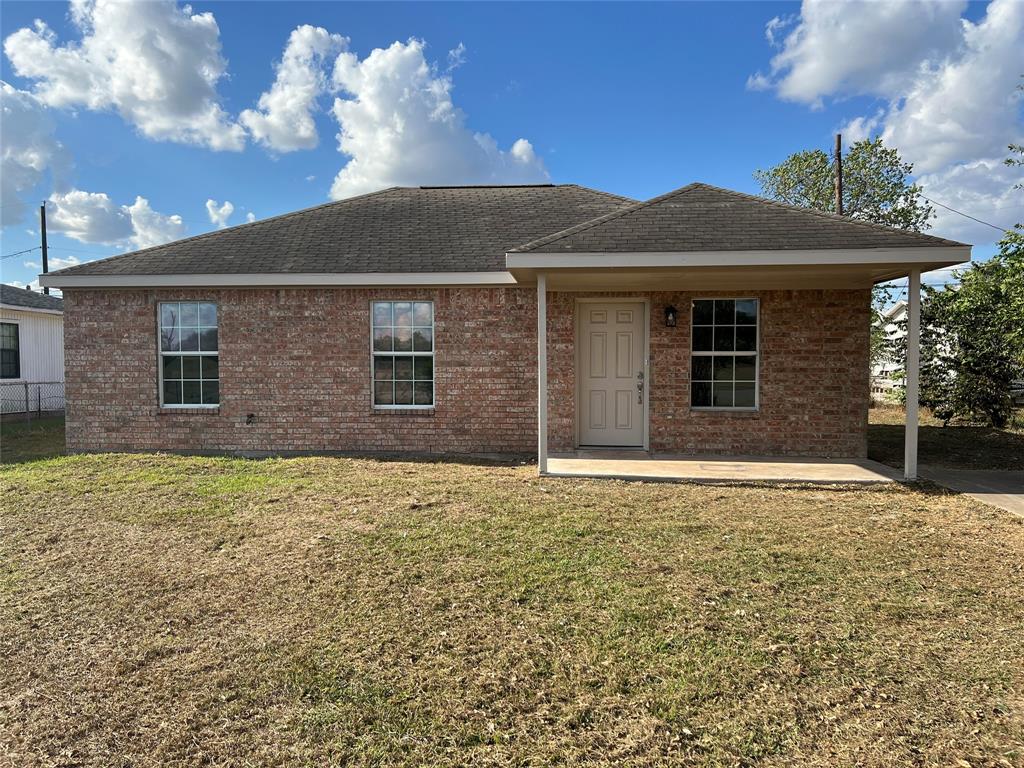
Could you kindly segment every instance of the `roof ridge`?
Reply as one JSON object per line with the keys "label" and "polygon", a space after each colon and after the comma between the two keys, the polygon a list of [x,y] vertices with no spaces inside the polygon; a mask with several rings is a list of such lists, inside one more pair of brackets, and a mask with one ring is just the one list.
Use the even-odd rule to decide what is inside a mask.
{"label": "roof ridge", "polygon": [[253,226],[289,218],[301,214],[335,205],[339,205],[400,189],[408,189],[400,186],[392,186],[379,190],[338,200],[334,200],[297,210],[249,222],[245,222],[221,229],[216,229],[157,245],[113,255],[78,264],[48,274],[70,274],[79,268],[106,262],[122,258],[150,252],[158,249],[189,242]]}
{"label": "roof ridge", "polygon": [[932,244],[940,243],[952,246],[965,246],[966,244],[952,240],[911,230],[907,230],[823,211],[818,209],[798,206],[747,193],[740,192],[701,182],[694,182],[685,186],[648,200],[610,213],[543,237],[512,249],[512,253],[527,252],[572,236],[614,220],[697,189],[704,189],[738,198],[835,221],[869,228],[875,231],[903,235]]}
{"label": "roof ridge", "polygon": [[547,183],[521,184],[491,184],[437,185],[422,185],[410,187],[394,187],[392,188],[413,189],[492,189],[496,188],[500,189],[513,188],[541,188],[561,186],[572,186],[567,184],[555,184],[547,181]]}
{"label": "roof ridge", "polygon": [[575,183],[558,184],[557,186],[569,187],[573,187],[577,189],[593,193],[632,204],[640,202],[632,198],[579,184]]}
{"label": "roof ridge", "polygon": [[546,245],[606,223],[636,211],[698,188],[702,184],[695,182],[648,200],[636,202],[619,210],[592,219],[532,241],[510,250],[510,252],[526,252],[542,245]]}
{"label": "roof ridge", "polygon": [[737,191],[697,181],[693,186],[698,186],[718,192],[767,204],[790,210],[813,215],[830,220],[854,224],[871,228],[880,231],[904,234],[933,241],[941,241],[949,245],[963,246],[967,244],[918,231],[900,228],[821,210],[816,208],[799,206],[765,197]]}

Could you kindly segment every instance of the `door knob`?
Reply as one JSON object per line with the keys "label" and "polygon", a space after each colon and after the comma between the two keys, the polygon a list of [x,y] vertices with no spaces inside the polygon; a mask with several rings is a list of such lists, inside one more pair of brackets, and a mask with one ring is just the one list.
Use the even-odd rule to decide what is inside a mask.
{"label": "door knob", "polygon": [[638,404],[643,404],[644,388],[644,372],[640,371],[637,375],[637,384],[638,400]]}

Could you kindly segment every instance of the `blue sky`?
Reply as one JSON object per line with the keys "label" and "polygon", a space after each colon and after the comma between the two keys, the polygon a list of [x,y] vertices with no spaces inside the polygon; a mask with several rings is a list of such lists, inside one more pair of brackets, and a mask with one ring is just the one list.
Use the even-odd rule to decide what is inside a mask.
{"label": "blue sky", "polygon": [[[100,3],[65,4],[5,2],[2,23],[5,47],[0,76],[5,81],[4,168],[4,204],[3,255],[38,245],[35,214],[40,200],[51,197],[51,258],[80,261],[244,221],[248,214],[261,218],[392,183],[439,183],[546,180],[578,183],[638,198],[651,197],[695,180],[757,193],[752,173],[802,148],[828,147],[837,129],[850,138],[879,132],[920,168],[926,195],[1003,227],[1024,219],[1024,200],[999,162],[1006,144],[1022,137],[1020,102],[1011,96],[1023,63],[1024,10],[1020,1],[852,3],[503,4],[194,2],[192,15],[212,14],[195,23],[179,4],[157,3],[135,17]],[[282,82],[280,113],[265,107],[253,121],[242,118],[272,87],[290,35],[301,26],[322,55],[298,59],[287,74],[313,82],[310,99],[294,105],[295,79]],[[933,231],[980,244],[975,255],[988,255],[999,233],[943,211]],[[1,261],[4,282],[29,283],[37,274],[37,252]],[[170,61],[136,56],[139,29],[165,41]],[[289,108],[309,115],[316,130],[294,146]],[[188,91],[184,85],[210,60],[223,66],[223,74]],[[154,77],[182,86],[171,100],[151,85]],[[217,123],[198,138],[188,132],[215,112]],[[209,214],[206,200],[234,206],[228,217]],[[441,106],[461,114],[440,126],[431,123]],[[331,113],[336,97],[353,103],[342,119]],[[348,75],[332,79],[337,55],[347,57]],[[351,133],[347,155],[337,148],[340,125]],[[398,126],[405,134],[382,141],[382,127]],[[492,136],[491,151],[481,151],[475,133]],[[277,135],[261,138],[256,123],[278,128]],[[8,117],[9,103],[25,111],[25,119]],[[396,94],[422,91],[411,106]],[[945,125],[949,135],[935,136],[933,125]]]}

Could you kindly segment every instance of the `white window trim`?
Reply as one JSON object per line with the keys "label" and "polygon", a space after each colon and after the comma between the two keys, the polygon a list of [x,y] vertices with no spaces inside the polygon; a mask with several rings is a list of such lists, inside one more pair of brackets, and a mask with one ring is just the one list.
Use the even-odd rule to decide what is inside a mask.
{"label": "white window trim", "polygon": [[25,379],[23,367],[24,359],[22,354],[23,346],[23,341],[21,331],[22,318],[1,318],[0,323],[11,324],[16,326],[18,330],[18,371],[19,375],[16,377],[6,377],[0,378],[0,382],[8,385],[15,383],[25,383]]}
{"label": "white window trim", "polygon": [[[166,301],[157,301],[156,307],[157,355],[158,385],[158,404],[161,409],[188,410],[200,409],[207,410],[215,410],[220,408],[220,390],[219,359],[218,362],[218,404],[165,404],[164,396],[163,359],[165,355],[172,356],[219,356],[220,346],[220,305],[215,301],[200,299],[190,300]],[[170,351],[165,353],[162,349],[161,330],[161,307],[165,304],[182,304],[180,303],[214,304],[217,308],[218,351],[198,351],[180,352]]]}
{"label": "white window trim", "polygon": [[[761,322],[760,317],[760,310],[761,306],[759,297],[751,296],[697,296],[692,299],[689,312],[690,334],[690,343],[689,358],[690,368],[688,376],[689,391],[688,395],[691,411],[707,412],[711,411],[734,412],[758,412],[760,408],[760,364],[761,360],[760,339]],[[720,351],[703,351],[699,352],[693,350],[693,306],[696,301],[708,301],[711,300],[754,301],[756,309],[756,339],[754,352]],[[693,399],[692,358],[696,356],[706,357],[727,356],[753,356],[755,360],[755,402],[753,406],[693,406]]]}
{"label": "white window trim", "polygon": [[[369,330],[370,366],[369,376],[370,380],[369,394],[372,410],[387,411],[403,411],[412,410],[425,411],[434,410],[436,405],[436,330],[435,315],[436,305],[433,299],[395,299],[380,298],[369,301]],[[413,305],[417,302],[431,304],[431,332],[432,348],[430,352],[418,351],[378,351],[374,349],[374,331],[373,304],[378,303],[388,303],[393,304],[407,302]],[[431,401],[430,405],[414,404],[375,404],[375,381],[374,374],[375,358],[379,356],[401,356],[428,357],[432,358]],[[415,400],[415,385],[413,389]]]}

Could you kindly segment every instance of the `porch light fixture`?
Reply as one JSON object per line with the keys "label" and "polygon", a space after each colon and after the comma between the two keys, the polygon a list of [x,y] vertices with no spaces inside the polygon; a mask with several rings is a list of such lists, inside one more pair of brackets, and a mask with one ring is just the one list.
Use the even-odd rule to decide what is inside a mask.
{"label": "porch light fixture", "polygon": [[672,305],[668,305],[665,309],[665,323],[666,327],[676,327],[678,311],[676,307]]}

